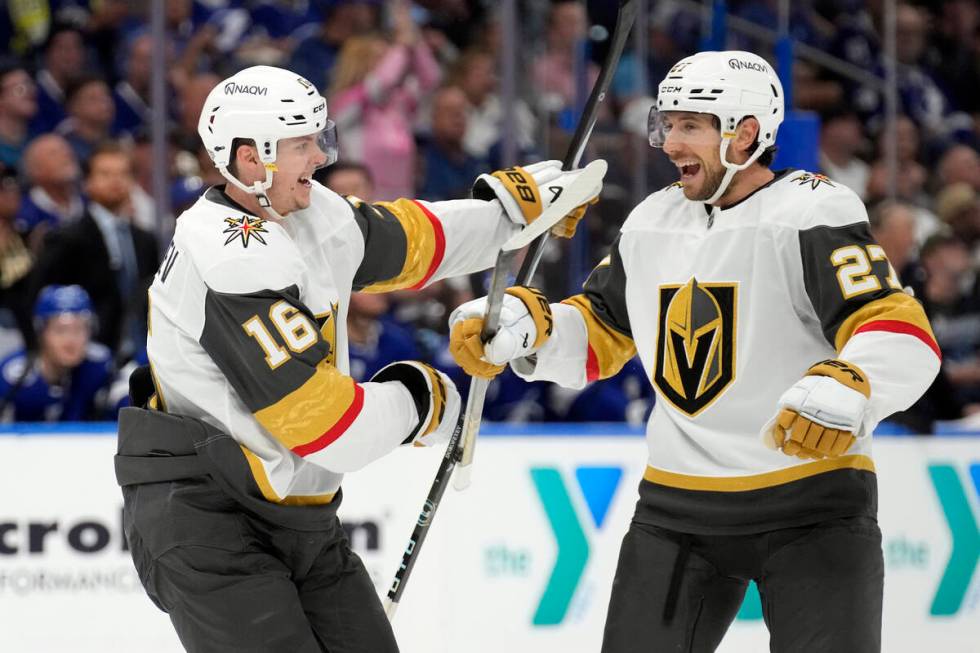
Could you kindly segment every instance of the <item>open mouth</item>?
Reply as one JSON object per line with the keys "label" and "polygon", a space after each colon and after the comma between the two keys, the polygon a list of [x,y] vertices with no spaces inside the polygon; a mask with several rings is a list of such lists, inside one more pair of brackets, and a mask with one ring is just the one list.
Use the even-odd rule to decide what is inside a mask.
{"label": "open mouth", "polygon": [[303,186],[307,187],[311,187],[311,182],[309,178],[307,177],[300,177],[298,181]]}
{"label": "open mouth", "polygon": [[685,162],[676,162],[680,175],[680,180],[683,182],[688,182],[695,178],[700,171],[701,167],[699,163],[691,161]]}

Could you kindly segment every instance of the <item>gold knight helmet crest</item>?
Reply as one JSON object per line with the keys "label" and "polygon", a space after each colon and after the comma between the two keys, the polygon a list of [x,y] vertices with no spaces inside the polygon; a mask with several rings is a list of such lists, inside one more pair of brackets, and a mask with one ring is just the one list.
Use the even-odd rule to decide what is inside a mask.
{"label": "gold knight helmet crest", "polygon": [[734,379],[735,360],[735,328],[737,283],[700,283],[693,276],[686,284],[660,286],[660,319],[654,383],[668,401],[681,411],[691,416],[697,415],[717,399]]}

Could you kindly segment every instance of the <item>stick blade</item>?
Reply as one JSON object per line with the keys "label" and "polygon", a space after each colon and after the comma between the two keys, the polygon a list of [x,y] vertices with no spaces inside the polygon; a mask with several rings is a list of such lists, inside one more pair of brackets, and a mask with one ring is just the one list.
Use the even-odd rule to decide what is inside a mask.
{"label": "stick blade", "polygon": [[462,464],[457,465],[453,477],[453,486],[458,491],[463,491],[469,488],[472,483],[472,463],[463,466]]}

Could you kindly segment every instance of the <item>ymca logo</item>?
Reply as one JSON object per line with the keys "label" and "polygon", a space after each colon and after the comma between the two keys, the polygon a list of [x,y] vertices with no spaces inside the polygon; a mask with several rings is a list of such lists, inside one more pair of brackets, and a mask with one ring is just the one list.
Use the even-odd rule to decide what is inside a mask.
{"label": "ymca logo", "polygon": [[[929,464],[928,469],[929,477],[940,505],[950,533],[952,545],[949,557],[930,604],[929,614],[933,616],[953,616],[961,610],[980,560],[980,530],[969,499],[967,487],[971,483],[976,494],[980,500],[980,463],[972,463],[969,467],[969,482],[965,481],[952,464]],[[752,583],[738,615],[738,620],[761,620],[763,616],[759,593]]]}
{"label": "ymca logo", "polygon": [[[574,502],[560,470],[552,467],[535,467],[530,470],[531,477],[546,514],[557,544],[556,559],[547,584],[538,603],[532,622],[535,626],[559,625],[564,620],[582,577],[590,555],[590,548],[586,530],[598,531],[603,527],[608,511],[620,482],[623,471],[621,467],[598,466],[580,466],[575,468],[575,478],[580,500]],[[576,508],[576,503],[586,506],[587,514]]]}
{"label": "ymca logo", "polygon": [[[949,528],[952,545],[949,559],[930,606],[930,615],[945,616],[956,614],[960,610],[980,560],[980,530],[966,491],[967,483],[963,482],[955,467],[949,464],[929,464],[929,475]],[[969,474],[975,494],[980,500],[980,463],[975,462],[969,466]]]}

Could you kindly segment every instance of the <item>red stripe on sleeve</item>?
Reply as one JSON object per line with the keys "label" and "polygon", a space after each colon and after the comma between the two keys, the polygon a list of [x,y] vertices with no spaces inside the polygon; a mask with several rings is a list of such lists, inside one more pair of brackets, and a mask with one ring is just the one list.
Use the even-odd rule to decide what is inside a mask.
{"label": "red stripe on sleeve", "polygon": [[875,320],[862,325],[854,331],[854,335],[864,332],[877,331],[882,331],[910,335],[919,339],[931,349],[941,361],[942,357],[940,349],[934,338],[928,332],[917,326],[906,322],[895,320]]}
{"label": "red stripe on sleeve", "polygon": [[597,380],[600,376],[600,372],[597,357],[591,345],[588,345],[588,351],[586,367],[587,381],[590,382]]}
{"label": "red stripe on sleeve", "polygon": [[318,438],[306,444],[297,446],[290,450],[294,453],[303,457],[322,450],[340,437],[355,420],[363,408],[364,396],[363,388],[358,384],[354,385],[354,397],[351,404],[338,421]]}
{"label": "red stripe on sleeve", "polygon": [[415,205],[419,207],[428,219],[433,229],[435,241],[435,248],[432,260],[424,277],[416,284],[410,287],[411,290],[417,290],[422,288],[425,284],[433,275],[443,260],[445,252],[445,235],[441,223],[437,217],[418,201],[412,200]]}

